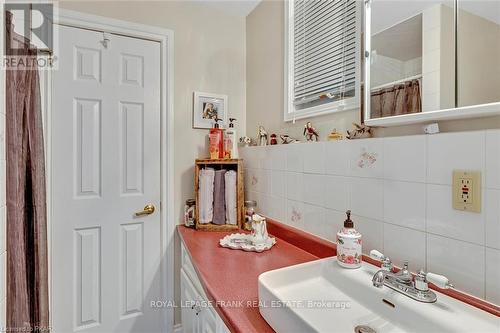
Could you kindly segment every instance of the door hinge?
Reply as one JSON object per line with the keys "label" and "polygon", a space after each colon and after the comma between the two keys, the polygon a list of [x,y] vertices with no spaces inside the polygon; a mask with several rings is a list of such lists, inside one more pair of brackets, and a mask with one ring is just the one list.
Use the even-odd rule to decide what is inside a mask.
{"label": "door hinge", "polygon": [[101,44],[105,47],[103,48],[108,48],[108,44],[110,43],[110,37],[108,33],[104,32],[102,33],[103,35],[103,41],[102,39]]}

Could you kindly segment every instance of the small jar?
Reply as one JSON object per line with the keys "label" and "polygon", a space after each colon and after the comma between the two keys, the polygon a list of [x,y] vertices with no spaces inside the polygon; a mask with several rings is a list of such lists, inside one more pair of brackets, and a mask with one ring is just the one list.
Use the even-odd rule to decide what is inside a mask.
{"label": "small jar", "polygon": [[257,206],[257,202],[254,200],[249,200],[244,202],[245,210],[245,220],[244,224],[243,229],[248,231],[252,231],[252,224],[253,216],[255,213],[255,209]]}
{"label": "small jar", "polygon": [[195,227],[195,211],[196,203],[195,199],[187,199],[185,204],[184,213],[184,223],[186,227],[190,227],[191,228]]}

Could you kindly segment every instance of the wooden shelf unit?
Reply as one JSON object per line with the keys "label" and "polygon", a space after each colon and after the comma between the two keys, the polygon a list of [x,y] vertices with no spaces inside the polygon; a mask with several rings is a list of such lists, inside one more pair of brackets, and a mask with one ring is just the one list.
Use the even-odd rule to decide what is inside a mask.
{"label": "wooden shelf unit", "polygon": [[[244,190],[243,167],[243,159],[197,159],[195,162],[195,174],[194,185],[196,205],[195,213],[196,223],[196,230],[213,231],[231,231],[240,229],[244,220]],[[236,171],[237,173],[236,187],[237,199],[237,225],[232,225],[228,224],[218,225],[212,223],[206,224],[199,224],[199,206],[198,202],[199,182],[199,175],[202,168],[209,167],[218,170],[223,169]]]}

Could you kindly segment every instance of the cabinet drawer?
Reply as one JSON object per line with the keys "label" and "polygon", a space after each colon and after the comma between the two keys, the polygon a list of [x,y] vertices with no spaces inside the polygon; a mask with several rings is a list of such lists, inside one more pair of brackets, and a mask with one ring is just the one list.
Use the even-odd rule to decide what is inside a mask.
{"label": "cabinet drawer", "polygon": [[[213,307],[204,307],[198,315],[196,309],[188,309],[184,308],[181,315],[184,332],[189,333],[230,333],[230,331]],[[181,242],[181,299],[184,303],[195,300],[203,300],[207,301],[207,297],[184,245]]]}
{"label": "cabinet drawer", "polygon": [[193,284],[197,290],[203,297],[205,299],[207,299],[207,297],[202,286],[195,269],[192,263],[188,253],[184,245],[184,244],[181,243],[181,262],[182,268]]}
{"label": "cabinet drawer", "polygon": [[218,317],[213,308],[209,307],[206,308],[202,310],[201,325],[201,332],[204,333],[217,333],[217,321]]}

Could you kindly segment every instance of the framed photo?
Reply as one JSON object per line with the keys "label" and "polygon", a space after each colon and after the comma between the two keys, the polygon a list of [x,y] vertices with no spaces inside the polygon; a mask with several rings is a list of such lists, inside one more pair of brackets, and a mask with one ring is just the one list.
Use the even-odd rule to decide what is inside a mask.
{"label": "framed photo", "polygon": [[227,123],[227,102],[228,98],[227,95],[223,95],[200,92],[194,92],[193,111],[193,128],[207,129],[213,127],[214,121],[217,118],[221,119],[219,122],[221,128],[225,128]]}

